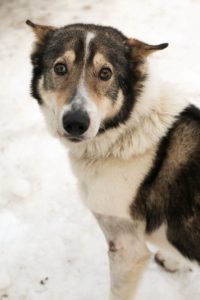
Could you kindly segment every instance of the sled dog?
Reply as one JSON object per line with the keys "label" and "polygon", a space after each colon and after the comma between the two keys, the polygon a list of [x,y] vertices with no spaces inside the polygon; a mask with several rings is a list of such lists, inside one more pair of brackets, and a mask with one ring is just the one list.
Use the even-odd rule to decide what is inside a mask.
{"label": "sled dog", "polygon": [[179,269],[186,260],[200,265],[200,110],[186,101],[167,84],[161,84],[158,76],[148,61],[148,56],[167,47],[167,43],[152,46],[135,39],[127,37],[114,28],[89,24],[74,24],[59,28],[39,25],[26,21],[36,35],[31,55],[33,70],[31,86],[32,96],[37,100],[52,134],[57,136],[68,149],[72,169],[78,180],[78,186],[82,200],[92,212],[99,224],[107,240],[110,269],[110,300],[128,300],[133,299],[140,279],[149,262],[151,255],[146,243],[151,242],[161,250],[156,254],[156,260],[168,270],[173,272]]}

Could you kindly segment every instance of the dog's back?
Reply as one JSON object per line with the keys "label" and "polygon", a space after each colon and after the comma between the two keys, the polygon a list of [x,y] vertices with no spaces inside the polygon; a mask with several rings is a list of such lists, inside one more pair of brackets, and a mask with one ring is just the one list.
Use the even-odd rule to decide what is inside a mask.
{"label": "dog's back", "polygon": [[131,207],[131,212],[134,219],[138,215],[146,220],[146,231],[149,235],[156,230],[165,222],[167,225],[167,238],[183,255],[191,260],[197,260],[200,264],[200,253],[199,249],[200,241],[200,110],[192,105],[182,112],[168,132],[162,139],[158,147],[155,161],[153,166],[141,185],[136,198]]}

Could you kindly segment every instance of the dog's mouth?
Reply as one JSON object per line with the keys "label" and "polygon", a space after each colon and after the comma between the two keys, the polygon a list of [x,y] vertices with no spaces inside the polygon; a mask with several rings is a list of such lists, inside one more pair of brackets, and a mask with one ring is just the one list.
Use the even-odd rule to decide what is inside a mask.
{"label": "dog's mouth", "polygon": [[89,136],[89,138],[84,136],[79,136],[67,135],[69,134],[59,132],[59,130],[57,130],[57,133],[59,137],[64,139],[72,143],[77,143],[75,144],[82,143],[83,143],[94,138],[96,135],[95,136],[90,138]]}
{"label": "dog's mouth", "polygon": [[79,143],[85,141],[85,139],[80,137],[77,137],[69,136],[66,134],[64,134],[64,137],[69,141],[75,143]]}

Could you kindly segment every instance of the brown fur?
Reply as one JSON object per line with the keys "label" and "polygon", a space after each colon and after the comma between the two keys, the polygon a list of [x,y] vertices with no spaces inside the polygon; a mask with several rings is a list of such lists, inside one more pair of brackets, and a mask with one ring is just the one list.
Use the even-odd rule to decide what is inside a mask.
{"label": "brown fur", "polygon": [[[199,143],[198,139],[194,138],[196,125],[194,121],[194,126],[186,126],[186,124],[180,120],[170,133],[170,136],[167,138],[169,142],[167,149],[167,154],[159,173],[148,197],[148,205],[151,206],[154,202],[158,208],[159,206],[159,211],[163,213],[163,219],[164,215],[165,206],[168,205],[165,200],[158,200],[161,198],[161,194],[165,196],[166,199],[170,199],[170,192],[169,185],[173,184],[177,176],[181,172],[181,168],[188,163],[198,147],[199,147]],[[144,219],[145,207],[139,205],[138,200],[132,204],[131,209],[131,214],[134,219]]]}
{"label": "brown fur", "polygon": [[200,115],[199,110],[192,105],[182,113],[178,120],[163,139],[158,148],[157,156],[153,167],[143,182],[139,190],[136,198],[130,207],[131,214],[134,220],[138,219],[142,220],[146,220],[146,232],[150,234],[160,227],[164,223],[168,224],[167,231],[167,236],[169,241],[185,256],[191,260],[195,260],[200,263],[199,245],[200,241],[200,234],[199,230],[200,226],[199,189],[200,183]]}
{"label": "brown fur", "polygon": [[30,21],[27,21],[26,24],[31,27],[31,28],[35,34],[36,38],[37,39],[39,43],[44,44],[46,43],[47,39],[46,37],[48,36],[49,32],[57,30],[58,29],[52,26],[47,26],[39,25],[35,24]]}
{"label": "brown fur", "polygon": [[156,51],[161,50],[167,47],[169,45],[167,44],[162,44],[154,46],[146,44],[138,40],[134,39],[129,39],[125,41],[125,44],[131,46],[132,51],[131,52],[131,61],[134,62],[142,62],[146,61],[147,57],[151,54]]}

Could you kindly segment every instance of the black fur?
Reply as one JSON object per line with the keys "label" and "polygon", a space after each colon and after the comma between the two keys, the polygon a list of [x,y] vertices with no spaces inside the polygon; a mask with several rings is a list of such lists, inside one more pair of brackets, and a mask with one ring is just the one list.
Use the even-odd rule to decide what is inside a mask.
{"label": "black fur", "polygon": [[[137,197],[131,207],[131,214],[134,219],[146,219],[146,233],[150,234],[160,227],[165,222],[167,225],[167,238],[183,255],[191,260],[197,260],[200,264],[200,110],[192,105],[183,111],[167,134],[160,143],[153,166],[149,173],[146,177],[138,191]],[[179,139],[176,145],[176,138]],[[188,153],[191,154],[185,159]]]}
{"label": "black fur", "polygon": [[[45,45],[38,42],[34,42],[36,43],[34,45],[35,49],[31,55],[31,60],[33,67],[33,74],[31,82],[31,95],[37,100],[39,104],[42,104],[42,99],[39,93],[38,88],[38,83],[44,71],[44,66],[43,59],[44,51],[45,53],[46,43]],[[47,36],[46,35],[47,42],[53,36],[54,32],[53,30],[49,30],[49,32]]]}
{"label": "black fur", "polygon": [[31,59],[33,66],[33,74],[31,82],[31,95],[37,100],[39,104],[42,104],[42,99],[39,93],[38,89],[38,85],[39,79],[40,79],[43,72],[43,68],[42,57],[44,49],[44,46],[38,43],[35,43],[35,47],[38,49],[31,55]]}
{"label": "black fur", "polygon": [[112,27],[106,26],[97,25],[89,24],[75,23],[77,24],[66,25],[68,26],[63,27],[63,29],[71,30],[72,29],[84,31],[88,31],[102,34],[105,36],[106,32],[107,33],[109,37],[112,37],[112,39],[118,41],[118,42],[122,42],[126,40],[127,38],[123,33],[116,29]]}

